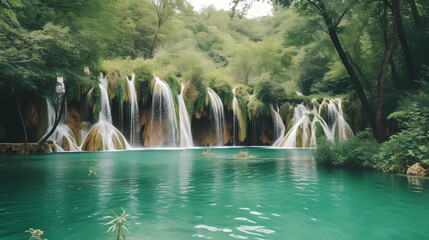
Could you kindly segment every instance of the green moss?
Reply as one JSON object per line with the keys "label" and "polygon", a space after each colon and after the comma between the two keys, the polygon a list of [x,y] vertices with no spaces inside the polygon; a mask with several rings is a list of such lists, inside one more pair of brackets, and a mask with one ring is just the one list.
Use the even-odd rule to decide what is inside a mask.
{"label": "green moss", "polygon": [[114,84],[115,85],[112,85],[110,89],[112,89],[114,94],[121,104],[124,100],[125,92],[128,91],[127,81],[126,74],[124,73],[122,73]]}
{"label": "green moss", "polygon": [[[101,110],[101,91],[99,87],[97,85],[93,90],[91,94],[90,101],[91,110],[93,114],[93,118],[94,122],[98,122],[99,116],[99,114]],[[95,105],[95,109],[94,111],[94,107]]]}
{"label": "green moss", "polygon": [[178,77],[173,76],[169,76],[166,81],[170,88],[172,92],[174,100],[177,106],[178,102],[178,94],[180,94],[181,87],[179,82],[177,78]]}
{"label": "green moss", "polygon": [[151,82],[152,76],[150,69],[146,66],[140,66],[139,68],[135,69],[136,78],[135,82],[137,94],[137,98],[144,104],[146,104],[149,98],[152,94]]}

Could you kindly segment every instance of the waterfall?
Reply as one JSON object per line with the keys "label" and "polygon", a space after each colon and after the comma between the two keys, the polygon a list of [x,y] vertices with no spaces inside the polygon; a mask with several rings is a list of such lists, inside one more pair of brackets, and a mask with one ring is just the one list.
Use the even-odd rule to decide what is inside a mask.
{"label": "waterfall", "polygon": [[225,129],[225,125],[224,108],[223,104],[220,98],[212,89],[208,88],[207,87],[207,91],[210,99],[211,105],[211,112],[210,110],[211,115],[211,119],[214,119],[215,123],[215,128],[217,140],[217,145],[223,145],[223,136]]}
{"label": "waterfall", "polygon": [[135,146],[135,145],[139,144],[139,135],[137,131],[140,123],[140,119],[138,102],[137,97],[135,85],[135,75],[133,71],[132,75],[131,80],[127,79],[128,86],[129,90],[130,112],[130,141],[131,145]]}
{"label": "waterfall", "polygon": [[184,88],[185,88],[184,82],[182,82],[181,85],[181,92],[178,96],[179,108],[180,130],[180,147],[192,147],[193,145],[192,135],[191,130],[190,123],[187,110],[186,107],[183,97]]}
{"label": "waterfall", "polygon": [[279,113],[279,110],[277,106],[277,112],[274,108],[272,104],[270,104],[270,109],[271,109],[274,126],[274,139],[276,139],[273,145],[272,146],[278,147],[284,137],[285,131],[285,126],[281,117]]}
{"label": "waterfall", "polygon": [[314,99],[312,100],[313,108],[311,109],[303,104],[300,104],[294,108],[294,114],[292,120],[293,125],[284,137],[276,141],[272,146],[285,147],[317,147],[317,138],[323,133],[327,139],[333,142],[336,139],[341,142],[351,138],[353,134],[352,130],[345,120],[343,114],[341,104],[341,99],[329,99],[325,98],[317,109],[318,102]]}
{"label": "waterfall", "polygon": [[99,115],[99,122],[104,121],[108,122],[108,123],[112,124],[112,120],[110,104],[108,93],[107,91],[108,87],[107,76],[105,77],[104,78],[102,73],[100,73],[99,82],[100,80],[99,87],[101,95],[101,109]]}
{"label": "waterfall", "polygon": [[[66,123],[67,121],[67,108],[64,115],[60,117],[60,122],[53,133],[48,140],[52,141],[57,148],[57,151],[63,151],[66,146],[69,151],[78,151],[79,147],[77,146],[76,139],[73,132]],[[47,124],[45,133],[40,140],[44,138],[51,130],[55,123],[56,117],[56,111],[54,107],[48,98],[46,102],[47,106]],[[65,93],[65,88],[64,81],[63,77],[57,77],[57,81],[58,85],[56,86],[56,90],[58,97],[62,97]]]}
{"label": "waterfall", "polygon": [[[101,110],[100,110],[98,123],[92,126],[83,143],[80,147],[81,149],[85,147],[89,142],[97,142],[101,140],[102,148],[104,150],[115,150],[130,149],[130,147],[124,136],[112,124],[112,120],[111,111],[108,93],[107,91],[108,87],[107,77],[103,77],[103,73],[100,73],[99,82],[100,80],[99,87],[101,95]],[[93,91],[93,88],[88,93],[88,98],[90,95]]]}
{"label": "waterfall", "polygon": [[239,106],[238,101],[236,97],[236,94],[238,90],[238,87],[234,87],[232,90],[233,96],[232,104],[233,116],[233,144],[234,146],[240,143],[240,141],[244,141],[244,140],[246,136],[246,127],[244,121],[242,112]]}
{"label": "waterfall", "polygon": [[154,76],[155,82],[153,89],[150,130],[150,145],[155,146],[163,145],[172,146],[176,146],[176,133],[178,130],[176,116],[176,112],[175,105],[172,92],[168,85],[164,82],[159,79],[158,77]]}

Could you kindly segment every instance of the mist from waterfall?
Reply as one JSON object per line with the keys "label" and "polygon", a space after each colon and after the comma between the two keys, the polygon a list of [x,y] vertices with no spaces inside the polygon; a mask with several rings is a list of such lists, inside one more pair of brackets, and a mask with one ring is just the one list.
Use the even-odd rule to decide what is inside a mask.
{"label": "mist from waterfall", "polygon": [[[311,109],[303,104],[300,104],[294,108],[294,114],[292,120],[292,127],[283,138],[273,144],[273,146],[289,148],[298,147],[317,147],[317,137],[323,132],[327,139],[333,142],[337,139],[338,141],[342,142],[353,137],[353,132],[345,120],[343,114],[341,103],[341,99],[331,99],[325,98],[317,108],[318,102],[314,98],[312,101],[312,109]],[[321,115],[326,116],[324,120]]]}
{"label": "mist from waterfall", "polygon": [[135,85],[135,75],[133,71],[130,81],[127,76],[127,83],[129,91],[130,113],[130,142],[132,146],[135,146],[139,144],[139,135],[137,131],[140,123],[140,116],[138,103]]}
{"label": "mist from waterfall", "polygon": [[191,129],[188,112],[187,111],[183,96],[185,86],[184,82],[181,82],[181,91],[179,95],[178,96],[179,109],[180,129],[180,147],[191,147],[193,146],[193,142]]}
{"label": "mist from waterfall", "polygon": [[224,107],[222,102],[220,98],[211,88],[207,88],[207,93],[208,93],[211,105],[210,111],[211,117],[211,119],[214,119],[215,125],[215,131],[217,139],[217,145],[221,146],[222,144],[223,146],[223,138],[225,130],[225,124]]}
{"label": "mist from waterfall", "polygon": [[150,136],[151,146],[158,146],[163,145],[172,147],[176,147],[176,134],[178,130],[176,115],[176,110],[173,96],[172,92],[167,83],[161,80],[156,76],[154,74],[155,81],[153,89],[151,115],[150,132]]}
{"label": "mist from waterfall", "polygon": [[270,104],[270,107],[272,115],[274,127],[274,138],[275,140],[272,146],[277,147],[279,146],[282,141],[283,137],[284,139],[285,130],[285,126],[281,117],[279,113],[279,109],[275,110],[272,104]]}

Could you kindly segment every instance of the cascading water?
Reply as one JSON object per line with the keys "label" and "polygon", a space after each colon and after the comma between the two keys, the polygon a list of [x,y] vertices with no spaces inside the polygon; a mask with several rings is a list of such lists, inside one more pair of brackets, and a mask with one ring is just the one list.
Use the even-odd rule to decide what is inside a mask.
{"label": "cascading water", "polygon": [[193,143],[191,129],[190,123],[187,110],[186,107],[183,97],[184,88],[185,88],[184,82],[182,82],[181,85],[181,92],[178,96],[179,108],[180,130],[180,147],[192,147]]}
{"label": "cascading water", "polygon": [[159,79],[157,76],[154,76],[155,82],[153,89],[152,104],[151,114],[150,133],[150,146],[159,146],[163,145],[175,147],[176,145],[176,133],[178,130],[176,116],[175,104],[171,90],[167,84]]}
{"label": "cascading water", "polygon": [[225,125],[224,108],[223,104],[220,98],[212,89],[208,88],[207,87],[207,91],[210,99],[211,105],[211,109],[210,114],[211,112],[211,118],[214,119],[215,123],[215,128],[217,140],[217,145],[223,145],[223,138],[225,130]]}
{"label": "cascading water", "polygon": [[[129,149],[130,147],[124,136],[112,124],[112,120],[110,104],[107,90],[108,86],[107,77],[103,77],[103,73],[100,73],[99,81],[100,79],[99,87],[101,95],[101,109],[99,115],[99,122],[92,127],[87,135],[87,136],[81,147],[84,150],[92,149],[88,146],[92,141],[95,144],[100,144],[99,148],[94,150],[118,150]],[[93,92],[93,90],[90,90],[89,94]]]}
{"label": "cascading water", "polygon": [[[73,132],[66,123],[67,118],[63,115],[64,116],[60,116],[60,122],[53,133],[48,140],[52,141],[56,147],[58,151],[64,151],[64,148],[69,151],[78,151],[79,148],[76,142],[76,139]],[[55,123],[56,117],[56,111],[54,107],[49,99],[47,99],[47,124],[45,133],[41,139],[43,139],[51,130]],[[62,97],[65,93],[65,88],[64,81],[63,77],[57,77],[57,81],[58,85],[56,86],[56,90],[58,97]]]}
{"label": "cascading water", "polygon": [[291,128],[283,138],[276,141],[272,146],[281,147],[316,147],[317,145],[316,138],[323,134],[324,134],[328,140],[333,141],[336,139],[341,142],[351,138],[353,136],[353,132],[345,120],[343,114],[341,104],[341,99],[329,99],[325,98],[317,109],[318,102],[314,98],[312,101],[313,107],[311,110],[302,104],[299,105],[294,108],[294,114],[292,120],[293,125]]}
{"label": "cascading water", "polygon": [[233,96],[232,104],[233,116],[233,144],[234,146],[245,140],[246,135],[246,128],[241,109],[240,109],[236,95],[238,90],[238,87],[234,87],[232,90]]}
{"label": "cascading water", "polygon": [[239,113],[240,109],[238,105],[238,101],[236,97],[236,93],[237,87],[235,87],[232,89],[233,97],[232,103],[233,117],[233,145],[235,146],[237,143],[238,134],[238,130],[237,126],[239,123]]}
{"label": "cascading water", "polygon": [[132,146],[139,144],[139,135],[137,131],[140,120],[139,109],[136,91],[135,84],[135,75],[133,71],[131,79],[127,81],[130,95],[129,94],[130,108],[130,142]]}
{"label": "cascading water", "polygon": [[272,104],[270,104],[270,109],[271,109],[274,126],[274,139],[276,139],[273,145],[271,146],[277,147],[279,146],[284,137],[285,131],[285,126],[281,117],[279,113],[279,110],[277,106],[277,112],[274,108]]}

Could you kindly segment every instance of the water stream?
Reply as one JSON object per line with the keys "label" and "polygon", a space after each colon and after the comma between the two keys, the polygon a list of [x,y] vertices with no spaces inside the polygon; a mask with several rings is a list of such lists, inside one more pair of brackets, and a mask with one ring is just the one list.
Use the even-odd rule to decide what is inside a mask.
{"label": "water stream", "polygon": [[180,147],[192,147],[193,143],[191,129],[189,118],[189,117],[183,97],[183,94],[185,86],[184,82],[182,82],[181,85],[181,91],[179,95],[178,96],[179,109],[180,129]]}
{"label": "water stream", "polygon": [[217,145],[223,145],[223,139],[225,128],[225,124],[224,107],[222,102],[220,98],[211,88],[207,88],[207,91],[209,96],[211,108],[210,109],[211,119],[214,120],[215,124],[215,132],[217,141]]}

